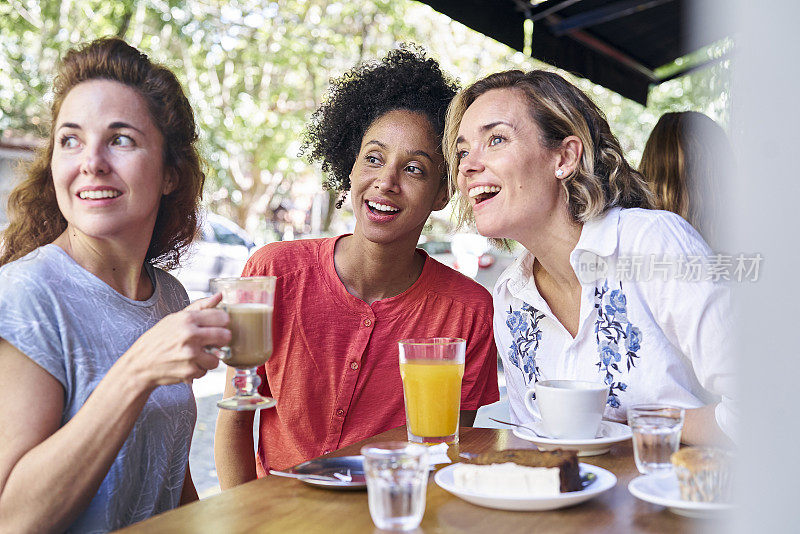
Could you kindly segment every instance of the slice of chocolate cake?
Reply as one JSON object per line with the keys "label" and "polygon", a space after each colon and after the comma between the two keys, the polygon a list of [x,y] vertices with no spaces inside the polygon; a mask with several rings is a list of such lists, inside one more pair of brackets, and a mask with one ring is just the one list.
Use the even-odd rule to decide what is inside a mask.
{"label": "slice of chocolate cake", "polygon": [[483,453],[465,462],[470,464],[483,465],[500,464],[509,462],[528,467],[559,468],[560,472],[560,492],[578,491],[582,488],[581,484],[578,459],[575,451],[557,449],[553,451],[544,452],[530,449],[508,449],[506,450]]}

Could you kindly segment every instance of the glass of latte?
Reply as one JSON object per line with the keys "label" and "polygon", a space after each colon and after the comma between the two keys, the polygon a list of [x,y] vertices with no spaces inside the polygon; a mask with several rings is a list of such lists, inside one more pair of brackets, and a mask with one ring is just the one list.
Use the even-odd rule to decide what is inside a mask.
{"label": "glass of latte", "polygon": [[223,362],[236,370],[233,382],[236,392],[234,396],[223,399],[217,403],[220,408],[239,411],[254,410],[273,407],[276,403],[274,399],[262,396],[257,392],[262,379],[257,375],[257,368],[265,364],[270,357],[273,349],[272,330],[272,320],[276,277],[241,277],[239,278],[218,278],[210,280],[212,293],[222,293],[222,300],[219,306],[227,312],[230,318],[229,326],[232,336],[229,346],[221,348]]}

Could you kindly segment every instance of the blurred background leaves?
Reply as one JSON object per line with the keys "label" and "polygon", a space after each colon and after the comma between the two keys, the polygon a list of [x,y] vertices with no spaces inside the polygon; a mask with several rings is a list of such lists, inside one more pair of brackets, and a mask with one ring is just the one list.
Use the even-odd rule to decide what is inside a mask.
{"label": "blurred background leaves", "polygon": [[[414,0],[367,0],[345,1],[319,0],[124,0],[113,2],[98,0],[0,0],[0,138],[28,135],[43,136],[50,100],[47,94],[56,61],[69,47],[101,36],[118,35],[174,70],[182,81],[196,112],[208,174],[205,201],[210,210],[235,220],[260,241],[271,241],[275,210],[293,213],[295,234],[336,233],[347,229],[348,211],[332,209],[336,198],[321,191],[321,170],[298,156],[306,121],[325,96],[328,81],[360,61],[378,58],[401,42],[415,42],[426,48],[452,76],[465,85],[488,73],[509,68],[550,68],[453,21]],[[729,59],[652,89],[647,108],[583,79],[572,79],[603,108],[630,159],[637,164],[646,139],[659,116],[666,111],[693,109],[707,113],[725,126],[728,121]],[[694,53],[716,58],[733,46],[726,40]]]}

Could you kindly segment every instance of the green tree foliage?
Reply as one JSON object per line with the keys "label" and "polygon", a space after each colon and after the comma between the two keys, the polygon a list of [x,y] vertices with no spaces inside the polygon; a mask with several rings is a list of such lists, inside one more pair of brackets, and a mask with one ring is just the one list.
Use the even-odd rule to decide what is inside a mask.
{"label": "green tree foliage", "polygon": [[[304,125],[323,97],[330,78],[339,75],[359,61],[379,57],[401,42],[418,42],[464,85],[500,69],[548,67],[483,36],[412,0],[279,0],[125,0],[114,2],[102,0],[0,0],[0,134],[42,133],[49,102],[47,94],[56,60],[71,46],[100,36],[117,35],[147,52],[154,60],[167,64],[178,74],[196,111],[207,167],[206,202],[212,210],[229,216],[262,238],[272,209],[301,190],[318,191],[321,171],[298,156]],[[637,161],[649,132],[662,112],[671,110],[698,109],[725,123],[727,119],[727,63],[715,65],[654,89],[647,109],[585,80],[575,80],[604,110],[632,160]],[[719,54],[721,49],[711,47],[702,53]],[[336,200],[329,196],[327,208]]]}
{"label": "green tree foliage", "polygon": [[64,0],[59,2],[48,0],[2,0],[0,4],[0,92],[0,132],[9,130],[38,133],[47,114],[46,93],[49,87],[54,66],[60,55],[77,42],[99,35],[124,35],[135,1],[106,2],[101,0]]}

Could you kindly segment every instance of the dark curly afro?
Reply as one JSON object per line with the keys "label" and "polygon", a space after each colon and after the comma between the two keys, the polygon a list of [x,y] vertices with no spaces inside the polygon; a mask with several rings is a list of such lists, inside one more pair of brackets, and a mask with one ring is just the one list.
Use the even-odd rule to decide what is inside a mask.
{"label": "dark curly afro", "polygon": [[[343,192],[349,191],[351,183],[349,177],[360,149],[363,137],[372,123],[387,112],[400,109],[422,113],[428,118],[439,139],[443,137],[446,109],[458,90],[458,84],[445,76],[434,59],[427,58],[422,48],[404,46],[390,52],[381,60],[358,65],[340,77],[331,81],[326,100],[312,116],[306,132],[302,152],[312,161],[321,161],[323,170],[327,176],[323,184],[326,189]],[[446,169],[441,179],[447,179]]]}

